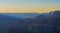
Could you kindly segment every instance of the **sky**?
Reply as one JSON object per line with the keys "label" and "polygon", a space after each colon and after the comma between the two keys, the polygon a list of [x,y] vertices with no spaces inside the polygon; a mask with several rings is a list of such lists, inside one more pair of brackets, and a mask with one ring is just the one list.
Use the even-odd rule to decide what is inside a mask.
{"label": "sky", "polygon": [[60,0],[0,0],[0,13],[28,13],[32,12],[33,13],[41,13],[50,12],[56,10],[60,10]]}

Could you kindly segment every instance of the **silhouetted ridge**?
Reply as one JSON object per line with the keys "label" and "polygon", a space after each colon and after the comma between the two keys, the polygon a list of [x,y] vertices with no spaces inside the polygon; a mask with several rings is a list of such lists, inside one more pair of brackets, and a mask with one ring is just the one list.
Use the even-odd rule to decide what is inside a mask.
{"label": "silhouetted ridge", "polygon": [[19,20],[23,20],[23,18],[14,17],[2,14],[0,14],[0,32],[1,33],[1,31],[7,31],[8,29],[8,28],[12,27],[13,24]]}
{"label": "silhouetted ridge", "polygon": [[[11,18],[11,16],[10,17],[7,17],[7,15],[5,17],[2,17],[2,15],[0,15],[0,18],[2,19],[0,20],[1,21],[1,20],[5,20],[2,25],[0,25],[2,28],[4,27],[4,29],[2,29],[0,28],[0,32],[4,33],[7,32],[7,33],[60,33],[60,11],[49,12],[49,13],[42,13],[42,14],[38,14],[36,17],[33,18],[28,18],[28,17],[27,18],[23,18],[21,19],[21,17],[17,18],[16,17],[12,17],[13,19],[10,19]],[[7,25],[11,26],[7,30],[5,29],[5,27],[8,28],[6,27]],[[6,24],[6,23],[4,23],[5,22],[8,21],[8,22],[11,22],[12,24]],[[9,19],[5,20],[6,18],[9,18]],[[15,23],[13,23],[13,21],[15,21]],[[29,16],[28,14],[27,16]],[[11,20],[13,20],[12,22]],[[6,26],[4,24],[6,24]],[[2,25],[4,26],[2,27]],[[7,20],[10,20],[10,21]],[[16,21],[16,20],[18,20]],[[1,31],[1,30],[3,30]],[[34,15],[35,15],[35,14]],[[33,16],[32,16],[33,17]],[[2,17],[2,18],[1,17]],[[4,18],[5,18],[5,19]],[[0,22],[1,23],[1,22]],[[5,31],[6,30],[6,31]]]}

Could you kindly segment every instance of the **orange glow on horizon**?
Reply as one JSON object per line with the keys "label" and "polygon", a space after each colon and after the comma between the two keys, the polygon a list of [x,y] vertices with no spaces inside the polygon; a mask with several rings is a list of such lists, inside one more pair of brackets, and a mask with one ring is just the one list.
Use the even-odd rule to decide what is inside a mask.
{"label": "orange glow on horizon", "polygon": [[0,13],[32,13],[30,12],[37,13],[44,13],[56,10],[60,10],[60,8],[46,8],[36,9],[32,8],[34,9],[22,9],[18,8],[10,9],[6,8],[4,9],[0,9]]}

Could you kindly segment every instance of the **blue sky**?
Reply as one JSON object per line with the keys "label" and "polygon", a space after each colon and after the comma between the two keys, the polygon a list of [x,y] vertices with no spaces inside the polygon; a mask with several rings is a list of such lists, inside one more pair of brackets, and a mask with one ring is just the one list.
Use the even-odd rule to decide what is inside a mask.
{"label": "blue sky", "polygon": [[[7,9],[5,10],[4,11],[8,10],[9,12],[10,10],[9,11],[8,8],[13,10],[11,11],[14,11],[13,8],[18,8],[17,12],[18,10],[21,11],[18,9],[25,9],[33,11],[33,10],[30,9],[37,9],[48,8],[52,8],[50,9],[55,8],[60,10],[60,3],[59,5],[60,1],[60,0],[0,0],[0,9],[2,8],[3,9]],[[0,11],[1,11],[2,10],[0,10]]]}

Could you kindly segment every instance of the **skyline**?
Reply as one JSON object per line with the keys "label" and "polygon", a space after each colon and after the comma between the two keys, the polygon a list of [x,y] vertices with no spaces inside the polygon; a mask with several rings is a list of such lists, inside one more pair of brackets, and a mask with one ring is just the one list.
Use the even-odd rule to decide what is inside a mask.
{"label": "skyline", "polygon": [[29,12],[38,13],[43,13],[52,11],[56,10],[60,10],[60,3],[59,5],[60,1],[60,0],[0,0],[0,13],[31,13]]}

